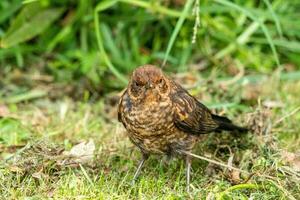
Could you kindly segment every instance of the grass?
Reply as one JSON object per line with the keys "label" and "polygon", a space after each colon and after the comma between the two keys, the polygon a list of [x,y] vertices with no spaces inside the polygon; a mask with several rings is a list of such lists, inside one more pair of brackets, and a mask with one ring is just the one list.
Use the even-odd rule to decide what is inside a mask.
{"label": "grass", "polygon": [[[250,71],[265,73],[270,73],[279,66],[291,65],[299,70],[299,38],[300,28],[297,22],[300,14],[296,11],[299,6],[299,2],[276,0],[271,2],[267,0],[259,2],[249,1],[206,0],[200,1],[181,1],[171,2],[162,0],[153,2],[140,0],[89,1],[37,1],[3,0],[0,4],[0,47],[0,63],[4,70],[3,74],[12,73],[13,69],[19,69],[23,71],[39,68],[41,72],[49,74],[57,81],[70,83],[76,80],[87,79],[93,89],[103,89],[108,90],[121,89],[126,83],[126,76],[134,67],[145,63],[164,64],[167,71],[187,71],[190,63],[205,62],[205,69],[211,70],[217,66],[222,70],[237,61]],[[42,22],[43,26],[36,26],[36,22]],[[31,19],[26,21],[21,20],[25,18]],[[192,10],[199,11],[193,14]]]}
{"label": "grass", "polygon": [[[282,81],[276,86],[278,93],[273,93],[273,88],[265,84],[275,80],[271,78],[259,81],[256,86],[252,83],[244,84],[235,84],[230,87],[220,87],[225,80],[206,82],[201,77],[196,80],[204,83],[200,86],[189,90],[217,112],[224,112],[238,123],[247,123],[251,125],[252,132],[242,136],[235,136],[224,133],[217,136],[213,134],[209,135],[197,146],[194,153],[225,163],[232,159],[233,166],[255,174],[239,173],[199,159],[193,159],[192,189],[190,194],[186,194],[184,162],[179,159],[172,159],[168,164],[164,158],[153,156],[147,163],[136,185],[131,185],[131,180],[140,158],[139,152],[129,141],[121,125],[116,118],[116,99],[118,95],[114,93],[108,95],[99,101],[92,103],[81,101],[74,101],[68,98],[50,101],[48,96],[41,96],[30,98],[24,98],[17,102],[13,101],[3,102],[1,109],[6,109],[6,114],[1,117],[1,157],[5,159],[13,155],[11,159],[1,163],[0,174],[0,190],[2,199],[44,199],[48,198],[59,199],[177,199],[194,198],[237,199],[298,199],[300,194],[299,174],[293,167],[294,163],[281,156],[283,151],[295,152],[299,150],[300,140],[299,134],[300,127],[298,123],[300,113],[297,112],[281,121],[269,131],[261,127],[277,121],[297,108],[299,97],[300,81]],[[93,160],[87,164],[77,165],[59,165],[61,150],[70,150],[75,144],[93,138],[96,148]],[[264,108],[268,101],[283,102],[283,107],[274,105],[271,109]],[[258,97],[248,97],[244,92],[251,92],[258,85]],[[261,108],[257,107],[257,102],[253,103],[257,99],[261,100]],[[250,124],[251,120],[258,120],[256,124]],[[178,75],[183,83],[187,80]],[[187,79],[191,75],[184,75]],[[271,119],[261,121],[266,118]]]}
{"label": "grass", "polygon": [[[0,6],[0,199],[197,199],[300,199],[299,151],[300,141],[299,109],[300,71],[300,42],[299,9],[299,2],[278,0],[271,1],[209,0],[168,1],[122,0],[94,1],[90,0],[70,1],[30,0],[1,0]],[[130,184],[141,155],[128,139],[116,116],[116,102],[128,79],[128,75],[135,67],[147,63],[161,66],[187,88],[194,95],[217,113],[225,114],[239,124],[246,124],[252,129],[248,135],[236,136],[224,133],[207,135],[193,152],[221,164],[239,168],[231,170],[195,157],[193,164],[191,194],[186,193],[184,162],[176,158],[170,161],[160,157],[151,156],[135,186]],[[93,140],[96,148],[92,160],[87,163],[77,163],[65,153],[72,151],[79,142]]]}

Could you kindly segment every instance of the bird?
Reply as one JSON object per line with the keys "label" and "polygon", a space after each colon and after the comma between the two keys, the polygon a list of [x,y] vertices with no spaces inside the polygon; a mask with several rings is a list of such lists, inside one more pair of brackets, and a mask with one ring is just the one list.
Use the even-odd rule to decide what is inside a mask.
{"label": "bird", "polygon": [[186,167],[186,179],[187,191],[190,192],[190,180],[191,158],[186,152],[191,152],[198,141],[201,135],[213,132],[231,131],[234,132],[247,132],[247,128],[242,127],[235,125],[228,118],[214,114],[204,105],[195,98],[176,82],[163,73],[161,69],[153,65],[148,64],[137,67],[132,74],[127,87],[121,96],[118,106],[118,119],[123,125],[131,142],[138,147],[142,155],[142,158],[133,177],[133,183],[136,181],[146,160],[153,154],[158,154],[170,156],[180,156],[185,159]]}

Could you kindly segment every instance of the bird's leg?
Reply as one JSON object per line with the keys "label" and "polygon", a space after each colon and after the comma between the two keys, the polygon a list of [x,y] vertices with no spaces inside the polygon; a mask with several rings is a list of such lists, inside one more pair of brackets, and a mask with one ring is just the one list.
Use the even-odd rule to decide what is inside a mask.
{"label": "bird's leg", "polygon": [[189,194],[190,190],[190,177],[191,161],[191,157],[187,155],[186,156],[185,158],[186,162],[186,183],[187,191]]}
{"label": "bird's leg", "polygon": [[149,155],[144,153],[142,154],[142,158],[134,175],[132,182],[132,184],[134,184],[139,175],[144,164],[147,159],[148,159]]}

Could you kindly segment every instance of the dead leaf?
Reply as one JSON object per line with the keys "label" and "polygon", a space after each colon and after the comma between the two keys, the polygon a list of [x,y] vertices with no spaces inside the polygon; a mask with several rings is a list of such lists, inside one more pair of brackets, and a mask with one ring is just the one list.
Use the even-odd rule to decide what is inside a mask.
{"label": "dead leaf", "polygon": [[21,167],[15,166],[10,166],[9,169],[11,172],[22,173],[23,173],[23,169],[19,168]]}
{"label": "dead leaf", "polygon": [[231,155],[228,160],[227,162],[228,166],[232,167],[234,155]]}
{"label": "dead leaf", "polygon": [[72,147],[73,148],[69,151],[65,151],[64,154],[68,156],[70,156],[70,161],[74,163],[83,164],[88,162],[92,160],[94,156],[95,145],[92,139],[90,139],[89,142],[82,142]]}
{"label": "dead leaf", "polygon": [[296,153],[286,151],[282,151],[281,156],[284,161],[291,166],[291,168],[297,172],[300,172],[300,152],[296,152]]}
{"label": "dead leaf", "polygon": [[10,114],[9,110],[6,105],[0,105],[0,117],[5,117],[9,115]]}
{"label": "dead leaf", "polygon": [[236,170],[232,170],[231,172],[230,170],[230,178],[232,182],[236,184],[240,183],[241,179],[240,178],[240,172]]}
{"label": "dead leaf", "polygon": [[36,172],[32,174],[32,177],[38,179],[42,179],[43,175],[44,174],[40,171],[38,172]]}
{"label": "dead leaf", "polygon": [[265,106],[267,108],[283,108],[285,106],[283,102],[277,101],[276,101],[267,100],[263,102],[263,106]]}
{"label": "dead leaf", "polygon": [[[241,179],[240,178],[240,172],[236,170],[232,169],[231,170],[230,168],[229,173],[228,175],[230,180],[235,184],[236,184],[240,183]],[[231,155],[228,160],[227,162],[228,166],[233,167],[233,161],[234,155]]]}
{"label": "dead leaf", "polygon": [[268,109],[260,108],[259,106],[254,112],[250,113],[247,115],[246,124],[248,124],[249,129],[255,134],[258,135],[269,135],[271,131],[272,126],[271,121],[271,111]]}

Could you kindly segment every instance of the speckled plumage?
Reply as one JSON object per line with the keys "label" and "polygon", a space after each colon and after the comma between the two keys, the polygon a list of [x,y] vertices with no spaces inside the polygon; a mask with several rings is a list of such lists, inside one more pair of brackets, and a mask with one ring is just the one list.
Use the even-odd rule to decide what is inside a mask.
{"label": "speckled plumage", "polygon": [[[130,140],[140,149],[143,154],[143,159],[135,175],[134,179],[137,177],[144,162],[149,154],[165,154],[172,155],[181,154],[180,151],[191,151],[198,140],[201,134],[209,133],[215,131],[219,132],[223,130],[234,131],[245,131],[246,129],[233,125],[229,119],[212,114],[209,109],[199,102],[178,84],[163,74],[159,68],[151,65],[146,65],[137,68],[133,73],[128,85],[120,100],[118,110],[118,119],[123,124],[127,131]],[[189,182],[189,163],[187,173]]]}

